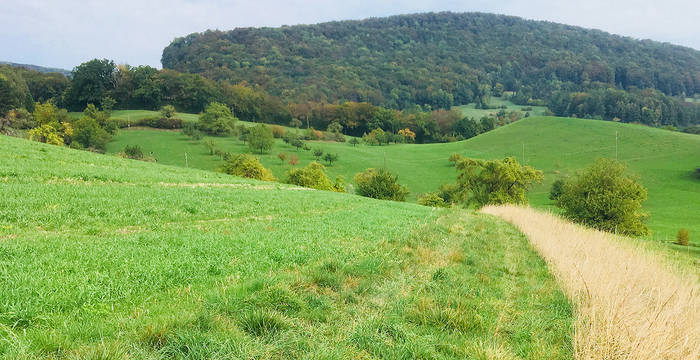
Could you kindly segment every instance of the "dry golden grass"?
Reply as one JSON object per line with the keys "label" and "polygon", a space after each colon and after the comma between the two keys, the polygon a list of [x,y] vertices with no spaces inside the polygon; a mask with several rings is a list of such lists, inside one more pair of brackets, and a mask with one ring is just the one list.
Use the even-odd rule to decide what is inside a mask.
{"label": "dry golden grass", "polygon": [[488,206],[482,212],[498,216],[510,222],[522,231],[550,265],[576,309],[574,343],[576,359],[700,359],[700,288],[695,276],[686,273],[681,269],[662,262],[647,250],[628,242],[615,239],[614,235],[585,228],[568,222],[553,215],[518,206]]}

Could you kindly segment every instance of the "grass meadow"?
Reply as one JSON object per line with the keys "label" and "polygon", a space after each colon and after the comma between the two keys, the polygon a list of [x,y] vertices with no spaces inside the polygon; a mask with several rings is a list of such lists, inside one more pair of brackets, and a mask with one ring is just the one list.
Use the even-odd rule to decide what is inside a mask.
{"label": "grass meadow", "polygon": [[[494,117],[499,111],[503,110],[509,113],[516,110],[523,118],[527,112],[532,116],[544,116],[547,108],[543,106],[527,106],[517,105],[501,97],[491,97],[489,100],[489,105],[493,107],[499,107],[494,109],[476,109],[475,103],[454,107],[462,112],[463,116],[468,116],[477,119],[479,119],[485,116],[490,116]],[[531,108],[531,110],[522,110],[527,108]],[[505,109],[501,108],[505,105]]]}
{"label": "grass meadow", "polygon": [[[386,167],[400,176],[398,180],[409,188],[413,202],[420,193],[434,191],[443,183],[455,183],[457,173],[448,158],[452,152],[475,158],[496,159],[511,156],[544,172],[545,180],[542,185],[535,186],[528,196],[532,205],[540,208],[553,209],[553,203],[547,198],[552,181],[570,176],[600,157],[617,158],[627,164],[629,168],[649,190],[649,198],[644,207],[650,212],[648,223],[653,233],[650,238],[667,243],[670,247],[677,231],[684,227],[690,229],[692,246],[681,249],[700,255],[700,183],[692,174],[700,164],[700,136],[629,124],[593,120],[547,117],[531,117],[499,128],[466,141],[441,144],[406,144],[383,146],[351,145],[347,143],[323,142],[309,142],[310,147],[338,154],[340,159],[327,169],[330,175],[343,177],[350,182],[355,174],[369,167]],[[108,146],[108,153],[120,152],[127,145],[140,145],[147,153],[151,151],[159,163],[181,166],[185,166],[185,152],[188,158],[188,166],[215,171],[222,163],[222,159],[210,155],[203,141],[192,141],[178,132],[147,129],[122,130]],[[297,150],[278,139],[271,151],[258,157],[280,179],[292,166],[276,157],[278,153],[298,156],[300,167],[315,159],[311,151]],[[212,138],[222,150],[233,152],[249,152],[248,146],[236,138]]]}
{"label": "grass meadow", "polygon": [[541,259],[514,227],[490,216],[457,209],[439,210],[408,203],[380,201],[344,194],[315,191],[274,183],[250,181],[208,171],[129,160],[0,136],[0,307],[0,359],[210,359],[237,358],[294,359],[362,359],[387,358],[456,359],[568,359],[572,357],[572,307]]}

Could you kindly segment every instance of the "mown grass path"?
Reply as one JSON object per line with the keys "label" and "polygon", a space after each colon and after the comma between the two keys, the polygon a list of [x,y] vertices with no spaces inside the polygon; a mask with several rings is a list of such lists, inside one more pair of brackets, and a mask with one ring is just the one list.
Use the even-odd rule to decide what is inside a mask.
{"label": "mown grass path", "polygon": [[528,208],[512,206],[491,206],[483,209],[483,213],[499,216],[515,225],[526,235],[537,250],[547,261],[575,306],[575,358],[580,359],[681,359],[695,360],[700,358],[700,287],[697,280],[697,271],[690,270],[687,264],[660,261],[663,256],[629,240],[616,238],[610,234],[591,230],[567,222],[555,216]]}

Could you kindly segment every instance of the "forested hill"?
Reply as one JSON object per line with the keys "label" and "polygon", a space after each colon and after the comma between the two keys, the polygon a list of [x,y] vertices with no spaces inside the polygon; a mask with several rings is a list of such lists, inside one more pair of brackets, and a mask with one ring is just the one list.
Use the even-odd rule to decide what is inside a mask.
{"label": "forested hill", "polygon": [[416,104],[442,108],[481,100],[484,95],[517,90],[521,97],[547,99],[556,91],[584,91],[597,87],[617,87],[625,90],[655,88],[668,95],[692,95],[700,92],[700,52],[689,48],[647,40],[641,41],[604,32],[548,22],[526,20],[516,17],[478,13],[428,13],[362,20],[270,28],[241,28],[230,31],[207,31],[176,39],[163,51],[162,62],[164,68],[200,74],[216,80],[248,81],[290,101],[323,100],[331,101],[344,100],[365,101],[394,108],[406,108]]}
{"label": "forested hill", "polygon": [[12,62],[0,61],[0,65],[10,65],[10,66],[23,68],[29,70],[37,71],[43,73],[59,73],[65,76],[71,76],[71,71],[69,70],[58,68],[38,66],[39,65],[26,64],[14,63]]}

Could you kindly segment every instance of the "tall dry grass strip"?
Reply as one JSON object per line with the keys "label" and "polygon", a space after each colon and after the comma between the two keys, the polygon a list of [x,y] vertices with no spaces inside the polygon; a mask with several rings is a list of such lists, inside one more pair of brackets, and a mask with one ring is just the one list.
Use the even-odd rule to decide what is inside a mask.
{"label": "tall dry grass strip", "polygon": [[683,359],[700,360],[700,289],[696,278],[657,260],[649,252],[622,241],[616,240],[613,235],[588,229],[568,222],[553,215],[518,206],[488,206],[482,212],[498,216],[515,225],[528,237],[536,249],[550,265],[575,307],[576,313],[574,336],[575,355],[577,359]]}

